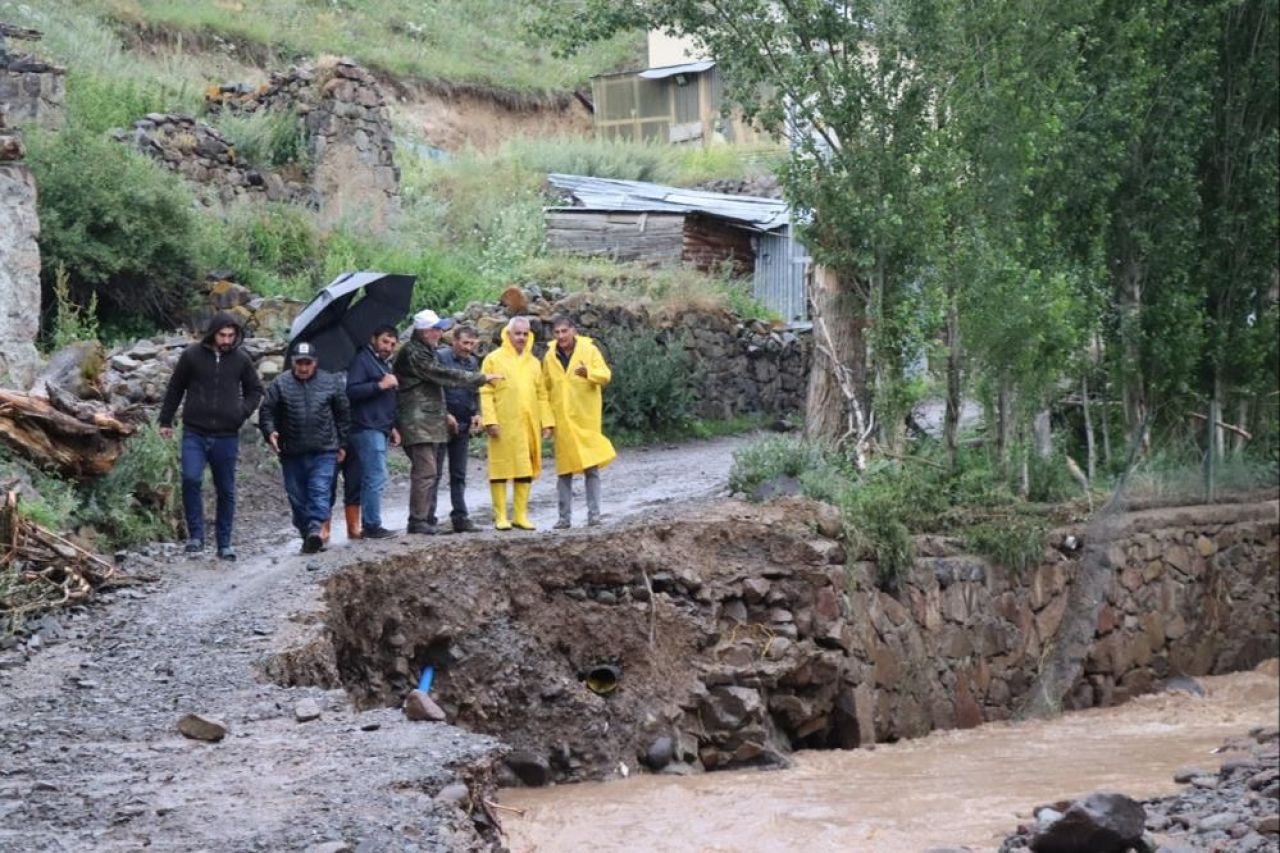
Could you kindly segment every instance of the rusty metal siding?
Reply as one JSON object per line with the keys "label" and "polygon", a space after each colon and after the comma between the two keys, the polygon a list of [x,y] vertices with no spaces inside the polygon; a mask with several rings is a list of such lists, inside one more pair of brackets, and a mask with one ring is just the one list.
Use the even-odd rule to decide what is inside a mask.
{"label": "rusty metal siding", "polygon": [[788,322],[801,322],[809,319],[805,287],[809,258],[804,246],[790,238],[787,231],[756,234],[756,255],[753,279],[753,297]]}

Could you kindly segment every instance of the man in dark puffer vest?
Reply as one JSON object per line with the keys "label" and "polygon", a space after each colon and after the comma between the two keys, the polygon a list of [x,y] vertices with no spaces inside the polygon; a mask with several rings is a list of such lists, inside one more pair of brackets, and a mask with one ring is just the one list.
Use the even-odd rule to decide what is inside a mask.
{"label": "man in dark puffer vest", "polygon": [[345,457],[350,422],[349,405],[343,376],[317,371],[316,347],[308,341],[295,345],[291,359],[291,371],[276,378],[269,387],[259,417],[259,428],[270,446],[280,457],[285,488],[292,508],[293,523],[303,538],[302,553],[315,553],[324,546],[322,531],[329,520],[332,507],[332,489],[337,467]]}
{"label": "man in dark puffer vest", "polygon": [[183,403],[181,457],[183,501],[188,533],[187,553],[202,552],[205,538],[202,494],[203,471],[207,464],[211,468],[216,494],[216,541],[219,558],[233,561],[236,555],[231,543],[235,506],[235,472],[239,446],[238,431],[260,403],[264,392],[251,358],[240,346],[245,335],[240,320],[230,313],[220,313],[212,317],[203,340],[184,349],[170,378],[157,420],[163,437],[169,438],[179,404]]}

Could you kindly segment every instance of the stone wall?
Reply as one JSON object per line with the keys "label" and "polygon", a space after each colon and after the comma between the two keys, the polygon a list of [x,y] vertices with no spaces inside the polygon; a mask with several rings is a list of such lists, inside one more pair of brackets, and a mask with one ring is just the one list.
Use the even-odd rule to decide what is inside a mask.
{"label": "stone wall", "polygon": [[[853,581],[862,591],[850,595],[851,651],[871,667],[863,689],[875,691],[874,729],[879,740],[920,736],[935,728],[968,727],[1009,717],[1033,682],[1042,653],[1057,640],[1073,582],[1081,571],[1085,529],[1055,531],[1042,563],[1022,576],[958,551],[954,544],[934,538],[921,543],[923,553],[896,596],[874,590],[875,564],[858,563]],[[1280,503],[1274,501],[1147,510],[1122,516],[1107,547],[1104,568],[1112,575],[1082,676],[1063,704],[1069,709],[1111,705],[1150,691],[1159,680],[1176,675],[1198,676],[1248,668],[1279,653]]]}
{"label": "stone wall", "polygon": [[[853,748],[1009,718],[1029,694],[1045,648],[1055,643],[1090,534],[1082,529],[1056,530],[1039,566],[1018,575],[966,554],[944,538],[921,539],[915,567],[892,594],[877,589],[875,564],[847,559],[838,509],[789,497],[760,506],[728,501],[682,508],[618,529],[510,542],[474,541],[353,567],[328,579],[326,628],[277,661],[274,676],[295,683],[336,676],[361,705],[398,704],[427,664],[437,669],[433,694],[452,722],[500,737],[513,747],[511,780],[534,784],[611,776],[621,763],[675,772],[786,763],[788,752],[803,748]],[[1155,688],[1159,679],[1244,669],[1279,654],[1280,500],[1249,503],[1160,509],[1122,515],[1105,545],[1110,586],[1081,679],[1069,695],[1068,708],[1114,704]],[[583,673],[603,662],[620,672],[618,689],[601,697],[590,690]]]}
{"label": "stone wall", "polygon": [[296,113],[307,151],[306,161],[274,169],[256,167],[237,159],[233,144],[212,125],[185,114],[151,114],[136,122],[132,130],[119,132],[116,138],[129,142],[202,188],[205,202],[227,204],[241,201],[268,200],[307,204],[317,210],[323,225],[348,220],[374,231],[383,230],[399,209],[399,173],[388,111],[380,86],[370,73],[344,59],[320,68],[297,67],[271,77],[269,83],[257,88],[236,84],[211,87],[205,98],[209,114],[247,115],[261,112]]}
{"label": "stone wall", "polygon": [[29,56],[5,58],[0,51],[0,105],[8,105],[10,121],[15,124],[31,123],[47,129],[60,129],[65,122],[65,69],[41,61]]}
{"label": "stone wall", "polygon": [[40,275],[40,257],[37,241],[39,229],[35,180],[30,170],[23,162],[24,149],[21,137],[15,132],[6,130],[5,107],[0,103],[0,387],[24,388],[34,375],[38,359],[34,343],[38,333],[41,302]]}
{"label": "stone wall", "polygon": [[643,329],[649,329],[666,346],[681,346],[688,352],[694,372],[695,415],[706,418],[722,418],[751,413],[785,414],[804,410],[810,354],[809,336],[779,330],[761,321],[743,320],[725,309],[693,306],[673,307],[608,299],[581,292],[567,295],[557,289],[510,288],[498,305],[475,303],[453,317],[476,327],[481,336],[481,353],[499,344],[501,331],[510,317],[518,313],[529,317],[539,352],[551,339],[551,320],[560,313],[571,317],[581,332],[601,342],[607,358],[611,339]]}

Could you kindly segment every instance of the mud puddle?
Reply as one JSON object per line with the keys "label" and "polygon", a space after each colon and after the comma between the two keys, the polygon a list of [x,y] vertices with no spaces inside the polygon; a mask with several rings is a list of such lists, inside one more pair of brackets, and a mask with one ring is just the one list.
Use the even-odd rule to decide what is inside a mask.
{"label": "mud puddle", "polygon": [[1203,678],[1205,698],[1179,693],[1148,695],[1117,707],[1076,712],[1051,721],[991,724],[965,731],[949,731],[870,750],[807,752],[796,755],[793,769],[773,772],[737,771],[687,777],[639,776],[613,782],[505,791],[501,802],[524,813],[503,812],[512,851],[699,851],[917,851],[937,846],[963,846],[992,851],[1033,805],[1105,788],[1141,798],[1174,792],[1173,772],[1185,764],[1216,768],[1215,746],[1255,725],[1273,725],[1280,714],[1276,677],[1253,672]]}

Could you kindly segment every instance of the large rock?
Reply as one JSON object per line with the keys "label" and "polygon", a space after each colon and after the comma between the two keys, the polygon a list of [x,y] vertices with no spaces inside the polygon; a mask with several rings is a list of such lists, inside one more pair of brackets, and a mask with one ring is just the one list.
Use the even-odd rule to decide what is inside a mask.
{"label": "large rock", "polygon": [[443,722],[447,719],[447,715],[428,694],[423,691],[415,689],[409,694],[404,703],[403,710],[406,717],[412,721],[422,721]]}
{"label": "large rock", "polygon": [[186,737],[207,742],[217,742],[224,738],[228,731],[227,725],[217,719],[193,713],[189,713],[182,717],[177,724],[178,731]]}
{"label": "large rock", "polygon": [[1096,792],[1071,804],[1060,818],[1044,825],[1031,840],[1030,849],[1036,853],[1123,853],[1132,849],[1146,850],[1143,838],[1146,816],[1143,806],[1128,796],[1116,793]]}
{"label": "large rock", "polygon": [[[35,180],[29,168],[19,161],[0,161],[0,387],[26,388],[35,374],[38,358],[35,341],[38,332],[41,301],[40,276],[40,256],[37,244],[39,225],[37,214]],[[0,120],[0,135],[4,123]]]}

